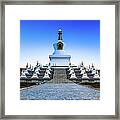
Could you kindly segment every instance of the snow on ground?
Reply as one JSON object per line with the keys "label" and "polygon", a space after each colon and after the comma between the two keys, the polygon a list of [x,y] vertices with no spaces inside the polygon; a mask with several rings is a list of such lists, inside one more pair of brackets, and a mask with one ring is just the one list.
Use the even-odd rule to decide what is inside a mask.
{"label": "snow on ground", "polygon": [[54,84],[47,83],[43,84],[40,85],[36,86],[35,86],[21,90],[20,93],[20,99],[23,100],[99,100],[100,98],[100,91],[80,85],[73,83],[66,83],[68,84],[63,83],[59,84]]}

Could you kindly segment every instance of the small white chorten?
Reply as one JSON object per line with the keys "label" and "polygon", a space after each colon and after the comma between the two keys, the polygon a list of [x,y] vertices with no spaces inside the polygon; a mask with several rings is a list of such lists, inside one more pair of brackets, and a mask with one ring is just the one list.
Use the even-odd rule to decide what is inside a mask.
{"label": "small white chorten", "polygon": [[34,79],[39,79],[39,78],[36,72],[35,72],[31,78]]}
{"label": "small white chorten", "polygon": [[22,76],[21,74],[20,79],[27,79],[26,75],[22,70]]}
{"label": "small white chorten", "polygon": [[77,79],[76,74],[75,76],[75,72],[74,71],[71,75],[70,79]]}
{"label": "small white chorten", "polygon": [[82,77],[82,79],[89,79],[89,77],[88,77],[86,72],[85,72]]}
{"label": "small white chorten", "polygon": [[98,76],[98,71],[96,71],[96,73],[93,78],[96,79],[100,79],[99,74]]}
{"label": "small white chorten", "polygon": [[45,74],[43,78],[44,79],[50,79],[49,75],[46,71]]}
{"label": "small white chorten", "polygon": [[25,75],[29,75],[29,73],[27,69],[24,71]]}

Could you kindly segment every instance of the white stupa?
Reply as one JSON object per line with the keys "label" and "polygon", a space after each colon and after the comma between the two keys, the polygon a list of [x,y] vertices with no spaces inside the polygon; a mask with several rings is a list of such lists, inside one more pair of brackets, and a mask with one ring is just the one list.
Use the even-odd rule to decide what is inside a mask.
{"label": "white stupa", "polygon": [[98,71],[96,71],[96,73],[93,78],[96,79],[100,79],[99,74],[98,76]]}
{"label": "white stupa", "polygon": [[63,66],[69,66],[71,56],[66,54],[63,48],[64,44],[62,40],[62,31],[63,30],[59,29],[58,34],[58,42],[53,44],[54,48],[54,53],[51,55],[49,55],[50,63],[51,66],[60,66],[58,67]]}
{"label": "white stupa", "polygon": [[21,74],[20,79],[27,79],[25,72],[22,71],[22,76]]}
{"label": "white stupa", "polygon": [[50,79],[49,75],[46,71],[45,74],[43,78],[44,79]]}
{"label": "white stupa", "polygon": [[29,75],[28,69],[27,69],[24,71],[25,75]]}
{"label": "white stupa", "polygon": [[82,77],[82,79],[89,79],[89,77],[88,77],[86,72],[85,71]]}
{"label": "white stupa", "polygon": [[36,72],[34,72],[33,77],[32,75],[31,79],[39,79],[39,78]]}
{"label": "white stupa", "polygon": [[70,79],[77,79],[76,74],[75,76],[75,72],[73,72],[70,77]]}

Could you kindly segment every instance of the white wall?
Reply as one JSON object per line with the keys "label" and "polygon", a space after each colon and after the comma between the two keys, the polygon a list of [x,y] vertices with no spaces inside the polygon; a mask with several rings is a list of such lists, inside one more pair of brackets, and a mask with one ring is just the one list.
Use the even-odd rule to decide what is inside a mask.
{"label": "white wall", "polygon": [[50,62],[51,66],[68,66],[70,62],[70,59],[68,58],[52,58]]}

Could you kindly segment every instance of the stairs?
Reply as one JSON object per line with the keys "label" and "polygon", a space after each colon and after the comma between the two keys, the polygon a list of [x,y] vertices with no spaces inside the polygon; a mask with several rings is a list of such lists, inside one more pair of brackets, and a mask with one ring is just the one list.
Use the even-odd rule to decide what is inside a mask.
{"label": "stairs", "polygon": [[63,83],[69,83],[73,82],[68,79],[67,78],[66,69],[64,68],[54,68],[54,70],[53,79],[47,82],[50,83],[56,83],[54,84]]}

